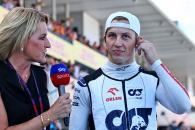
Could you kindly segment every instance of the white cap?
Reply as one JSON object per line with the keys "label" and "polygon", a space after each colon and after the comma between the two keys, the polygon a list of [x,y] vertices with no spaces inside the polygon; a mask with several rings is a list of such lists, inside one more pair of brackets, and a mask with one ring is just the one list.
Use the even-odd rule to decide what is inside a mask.
{"label": "white cap", "polygon": [[[137,17],[134,15],[130,13],[126,12],[117,12],[113,13],[109,16],[107,20],[106,19],[105,32],[106,32],[108,28],[113,27],[118,27],[127,28],[132,30],[138,34],[139,36],[140,32],[140,23]],[[127,19],[128,19],[128,22],[130,23],[118,22],[112,22],[114,18],[118,17],[119,16],[123,17]]]}

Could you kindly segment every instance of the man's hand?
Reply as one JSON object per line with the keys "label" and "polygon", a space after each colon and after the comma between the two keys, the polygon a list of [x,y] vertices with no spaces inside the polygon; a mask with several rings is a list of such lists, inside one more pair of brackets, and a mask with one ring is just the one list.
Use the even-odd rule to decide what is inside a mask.
{"label": "man's hand", "polygon": [[143,39],[143,37],[138,37],[137,43],[136,46],[138,53],[138,55],[141,55],[142,50],[144,53],[144,55],[149,64],[151,64],[151,65],[158,59],[159,59],[155,48],[153,44],[154,43],[152,43],[148,41]]}

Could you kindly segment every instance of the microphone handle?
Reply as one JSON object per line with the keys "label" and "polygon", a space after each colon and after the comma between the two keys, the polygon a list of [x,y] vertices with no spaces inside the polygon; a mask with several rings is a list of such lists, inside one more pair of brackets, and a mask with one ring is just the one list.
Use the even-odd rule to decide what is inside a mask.
{"label": "microphone handle", "polygon": [[[59,96],[63,95],[64,93],[65,95],[65,86],[64,85],[60,85],[58,88]],[[69,125],[69,117],[65,117],[63,118],[64,124],[67,128]]]}
{"label": "microphone handle", "polygon": [[69,117],[64,117],[63,122],[64,120],[64,124],[67,128],[69,125]]}
{"label": "microphone handle", "polygon": [[58,89],[59,96],[63,96],[61,95],[65,94],[65,86],[64,85],[60,85],[58,88]]}

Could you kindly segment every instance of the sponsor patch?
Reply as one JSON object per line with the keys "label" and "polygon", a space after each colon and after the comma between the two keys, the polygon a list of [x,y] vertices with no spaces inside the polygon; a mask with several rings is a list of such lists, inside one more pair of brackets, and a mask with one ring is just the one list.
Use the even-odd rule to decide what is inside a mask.
{"label": "sponsor patch", "polygon": [[79,106],[79,103],[77,102],[73,102],[72,105],[75,106]]}
{"label": "sponsor patch", "polygon": [[129,89],[128,92],[128,96],[129,94],[130,98],[142,99],[142,95],[143,89]]}
{"label": "sponsor patch", "polygon": [[82,87],[87,87],[87,85],[84,79],[82,78],[81,77],[77,83]]}
{"label": "sponsor patch", "polygon": [[111,88],[106,92],[113,94],[111,95],[116,95],[116,94],[119,90],[116,88]]}

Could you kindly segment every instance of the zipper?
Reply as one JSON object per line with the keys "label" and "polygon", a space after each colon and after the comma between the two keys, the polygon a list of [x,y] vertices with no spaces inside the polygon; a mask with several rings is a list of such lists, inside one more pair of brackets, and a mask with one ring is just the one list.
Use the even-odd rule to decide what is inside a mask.
{"label": "zipper", "polygon": [[125,81],[122,81],[122,86],[124,99],[125,109],[125,113],[126,121],[127,129],[130,130],[129,120],[128,116],[129,117],[127,103],[126,93],[125,86]]}

